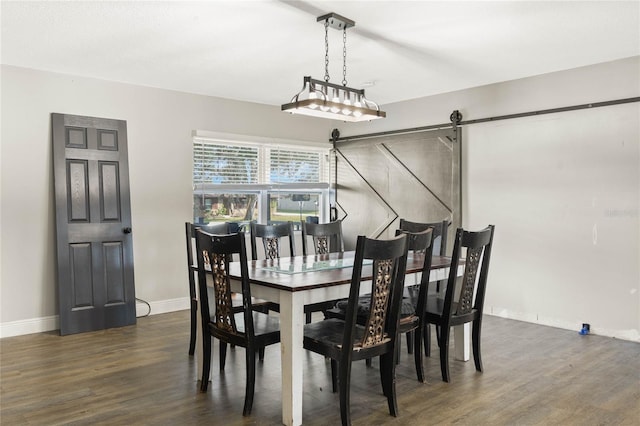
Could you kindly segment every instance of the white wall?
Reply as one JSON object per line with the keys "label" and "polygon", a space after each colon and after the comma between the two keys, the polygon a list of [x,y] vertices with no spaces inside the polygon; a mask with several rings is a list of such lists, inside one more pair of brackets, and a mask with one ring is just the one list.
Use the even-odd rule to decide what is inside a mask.
{"label": "white wall", "polygon": [[50,127],[50,113],[56,112],[127,120],[130,172],[136,296],[151,302],[154,313],[188,308],[188,289],[186,278],[184,244],[184,222],[192,220],[192,171],[191,136],[195,129],[272,138],[328,143],[331,127],[330,122],[285,114],[276,107],[195,95],[6,66],[1,67],[1,207],[0,336],[57,329],[55,225]]}
{"label": "white wall", "polygon": [[[477,230],[491,223],[497,226],[485,310],[495,315],[564,328],[578,330],[583,322],[590,323],[593,333],[640,342],[640,102],[628,104],[463,126],[463,227]],[[414,100],[385,106],[389,118],[363,126],[338,126],[343,136],[446,123],[452,110],[459,109],[466,120],[640,96],[640,57]]]}
{"label": "white wall", "polygon": [[[152,302],[153,312],[187,308],[182,223],[191,219],[191,132],[195,129],[281,138],[325,142],[334,126],[346,135],[446,123],[452,110],[459,109],[466,120],[520,112],[640,96],[640,57],[384,106],[389,118],[362,124],[332,122],[282,114],[279,108],[2,66],[1,175],[0,336],[56,329],[55,253],[50,128],[50,112],[57,112],[122,119],[128,122],[136,287],[137,296]],[[476,229],[490,223],[496,224],[495,245],[487,297],[487,310],[493,314],[577,330],[581,322],[590,322],[594,333],[640,341],[640,268],[639,181],[640,104],[631,104],[470,126],[463,128],[463,226]]]}

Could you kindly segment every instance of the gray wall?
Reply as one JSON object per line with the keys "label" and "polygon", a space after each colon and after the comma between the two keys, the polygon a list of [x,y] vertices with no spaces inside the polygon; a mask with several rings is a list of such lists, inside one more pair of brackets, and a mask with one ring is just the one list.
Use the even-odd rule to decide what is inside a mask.
{"label": "gray wall", "polygon": [[184,222],[192,220],[192,134],[195,129],[279,139],[288,139],[328,144],[331,126],[330,122],[282,113],[278,107],[235,101],[6,66],[2,66],[1,121],[1,232],[0,335],[5,336],[53,329],[57,328],[57,310],[55,274],[54,206],[50,131],[50,113],[56,112],[127,120],[128,130],[136,295],[150,302],[154,313],[188,308],[188,288],[186,280]]}
{"label": "gray wall", "polygon": [[[188,308],[182,224],[191,217],[191,133],[196,129],[325,143],[334,126],[345,135],[445,123],[453,109],[460,109],[466,119],[640,96],[640,58],[634,58],[384,106],[389,118],[370,123],[350,124],[287,116],[279,108],[10,67],[2,66],[1,195],[0,336],[56,329],[55,249],[49,113],[58,112],[128,120],[131,187],[137,296],[151,302],[153,313]],[[577,330],[581,322],[590,322],[595,333],[639,341],[640,324],[639,175],[640,107],[634,104],[471,126],[463,130],[463,225],[474,229],[496,223],[496,239],[487,298],[489,313]]]}

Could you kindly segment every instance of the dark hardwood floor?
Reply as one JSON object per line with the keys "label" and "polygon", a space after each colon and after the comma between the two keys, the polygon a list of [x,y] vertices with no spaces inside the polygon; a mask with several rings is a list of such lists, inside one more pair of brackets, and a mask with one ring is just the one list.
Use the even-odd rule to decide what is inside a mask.
{"label": "dark hardwood floor", "polygon": [[[217,343],[214,358],[213,381],[207,394],[199,393],[196,378],[196,359],[188,356],[188,310],[138,319],[138,325],[116,329],[61,337],[55,332],[0,339],[0,424],[5,425],[110,424],[190,425],[197,424],[235,425],[279,425],[281,418],[279,345],[267,348],[264,364],[258,366],[253,415],[242,418],[244,390],[244,352],[240,347],[229,351],[226,370],[222,375],[217,368]],[[354,365],[352,377],[352,416],[355,425],[421,425],[444,424],[477,425],[640,425],[640,344],[592,335],[582,336],[575,332],[486,316],[483,331],[483,357],[485,373],[476,373],[472,362],[465,363],[451,360],[451,384],[441,382],[437,352],[425,361],[428,384],[417,383],[412,359],[404,348],[397,375],[400,417],[389,416],[385,399],[382,395],[376,359],[370,369],[362,362]],[[308,353],[305,366],[304,425],[334,425],[340,422],[338,396],[331,392],[329,364],[323,357]]]}

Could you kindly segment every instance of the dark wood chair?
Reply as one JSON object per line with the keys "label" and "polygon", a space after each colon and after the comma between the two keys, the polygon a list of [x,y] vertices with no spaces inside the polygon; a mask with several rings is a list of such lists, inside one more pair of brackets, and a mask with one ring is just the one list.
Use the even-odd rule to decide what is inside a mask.
{"label": "dark wood chair", "polygon": [[189,355],[194,355],[196,342],[197,316],[198,305],[195,275],[197,268],[197,264],[193,254],[193,250],[195,246],[196,229],[201,229],[206,232],[212,234],[229,234],[229,227],[227,223],[222,223],[210,225],[197,225],[186,221],[185,225],[186,233],[187,263],[190,303],[190,330]]}
{"label": "dark wood chair", "polygon": [[[340,252],[344,252],[344,245],[342,231],[342,222],[340,220],[323,224],[319,224],[301,221],[302,241],[302,251],[304,256],[309,255],[308,246],[308,238],[312,239],[314,251],[315,255]],[[306,323],[310,323],[312,319],[312,312],[324,312],[334,306],[335,301],[328,301],[304,306],[304,310],[306,318]]]}
{"label": "dark wood chair", "polygon": [[[196,237],[198,272],[198,283],[203,329],[203,364],[201,386],[203,392],[207,391],[211,359],[211,336],[220,340],[220,371],[224,370],[227,344],[244,347],[246,356],[246,385],[243,415],[247,417],[251,412],[254,396],[255,380],[256,352],[280,341],[279,321],[265,313],[255,311],[252,306],[247,261],[246,246],[244,233],[224,235],[211,235],[198,230]],[[243,306],[242,312],[235,312],[232,306],[230,280],[227,274],[228,264],[234,255],[238,257],[241,265],[241,279]],[[210,310],[207,280],[207,274],[211,278],[215,302],[215,315],[211,315]]]}
{"label": "dark wood chair", "polygon": [[[414,233],[400,230],[396,230],[396,235],[406,234],[408,239],[408,250],[413,252],[413,256],[422,256],[424,260],[419,287],[416,306],[404,297],[401,305],[398,335],[407,334],[407,341],[411,340],[417,349],[422,347],[423,329],[425,325],[424,317],[430,274],[432,255],[432,228],[423,231]],[[357,321],[361,325],[365,325],[370,312],[370,295],[359,297]],[[425,382],[423,362],[423,353],[420,349],[413,351],[417,377],[420,382]],[[347,301],[339,301],[334,308],[327,310],[326,316],[332,318],[344,318],[346,313]],[[398,344],[398,360],[400,354]]]}
{"label": "dark wood chair", "polygon": [[[448,229],[452,222],[447,219],[439,222],[414,222],[401,218],[399,225],[400,230],[406,231],[414,233],[423,231],[430,228],[433,230],[433,247],[432,252],[441,256],[446,256],[447,251]],[[414,306],[418,304],[419,289],[414,287],[406,287],[404,293],[404,297],[408,299]],[[414,352],[413,343],[414,339],[412,333],[407,333],[407,350],[410,355]],[[439,292],[446,282],[444,281],[438,281],[436,284],[436,291]],[[427,331],[430,337],[430,329],[427,325]],[[439,333],[437,326],[435,331]]]}
{"label": "dark wood chair", "polygon": [[[373,240],[359,235],[357,242],[348,304],[345,319],[332,318],[305,325],[303,344],[306,349],[331,358],[332,377],[338,377],[341,418],[343,426],[350,424],[350,387],[351,365],[354,361],[380,356],[380,373],[383,392],[387,399],[390,415],[398,416],[395,386],[395,358],[400,305],[407,258],[407,238],[405,234],[390,240]],[[358,304],[364,259],[373,261],[372,265],[363,268],[372,268],[373,273],[371,299],[375,309],[371,309],[365,327],[357,323]],[[335,391],[336,384],[334,379],[333,386]]]}
{"label": "dark wood chair", "polygon": [[314,252],[316,254],[323,254],[340,252],[344,252],[344,246],[342,230],[342,220],[332,222],[323,224],[318,224],[301,221],[302,241],[302,251],[305,256],[309,254],[308,247],[308,237],[312,237]]}
{"label": "dark wood chair", "polygon": [[[450,381],[448,354],[450,335],[450,327],[472,322],[472,345],[476,370],[482,373],[482,365],[480,349],[480,342],[483,307],[495,225],[490,225],[483,230],[478,232],[465,231],[462,227],[457,229],[454,244],[451,266],[444,299],[439,297],[428,297],[424,317],[425,324],[435,324],[440,330],[438,337],[442,378],[446,383]],[[430,342],[425,331],[425,354],[430,357]],[[457,269],[461,264],[464,268],[464,272],[460,280],[457,279]],[[460,258],[466,250],[464,264]]]}
{"label": "dark wood chair", "polygon": [[[258,239],[262,240],[262,244],[264,251],[265,259],[277,259],[281,257],[282,239],[287,240],[288,244],[289,253],[291,257],[296,256],[294,231],[293,222],[289,222],[277,224],[258,224],[254,222],[250,222],[250,236],[252,260],[258,260]],[[269,302],[269,309],[274,311],[279,312],[279,304],[271,302]]]}
{"label": "dark wood chair", "polygon": [[[197,288],[195,275],[197,274],[197,260],[194,256],[196,230],[200,229],[210,234],[226,234],[238,232],[239,228],[237,224],[232,222],[212,224],[210,225],[196,224],[185,222],[186,236],[188,278],[190,299],[190,330],[189,353],[190,357],[194,355],[196,343],[196,335],[198,312]],[[267,313],[275,305],[271,302],[253,298],[252,305],[255,310]],[[239,313],[242,309],[242,296],[236,293],[232,293],[232,301],[234,309]]]}
{"label": "dark wood chair", "polygon": [[251,251],[253,260],[258,260],[257,247],[257,242],[258,238],[262,240],[265,256],[266,259],[275,259],[281,257],[281,242],[284,237],[288,241],[290,256],[295,256],[295,252],[294,231],[292,222],[277,224],[267,225],[251,222],[250,227]]}
{"label": "dark wood chair", "polygon": [[451,223],[448,219],[438,222],[430,222],[425,223],[408,221],[408,220],[401,218],[399,225],[400,230],[406,231],[414,233],[423,231],[430,228],[433,228],[433,253],[442,256],[446,256],[448,229]]}
{"label": "dark wood chair", "polygon": [[[425,382],[423,362],[422,341],[426,324],[424,318],[424,313],[426,305],[428,288],[430,280],[430,272],[432,260],[433,242],[433,227],[426,230],[418,232],[412,232],[401,230],[396,230],[396,235],[407,234],[409,241],[409,250],[412,250],[414,256],[422,255],[424,260],[418,292],[417,303],[414,305],[409,301],[409,306],[414,306],[414,310],[411,314],[404,314],[411,311],[407,308],[407,300],[403,297],[401,316],[399,327],[399,334],[407,334],[407,342],[412,342],[414,347],[419,349],[413,351],[417,377],[418,381]],[[429,332],[426,336],[430,336]]]}

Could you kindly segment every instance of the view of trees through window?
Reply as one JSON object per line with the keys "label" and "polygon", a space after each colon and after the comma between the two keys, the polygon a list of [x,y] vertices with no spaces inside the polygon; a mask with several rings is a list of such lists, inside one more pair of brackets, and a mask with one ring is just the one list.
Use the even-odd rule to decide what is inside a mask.
{"label": "view of trees through window", "polygon": [[210,194],[194,195],[195,218],[199,218],[202,223],[206,223],[220,221],[246,221],[257,220],[257,212],[258,194],[236,193],[208,193]]}
{"label": "view of trees through window", "polygon": [[308,149],[252,144],[222,144],[217,142],[195,138],[194,143],[193,170],[194,193],[193,202],[195,223],[227,222],[238,222],[246,224],[253,220],[262,223],[276,223],[290,221],[295,223],[306,220],[310,215],[314,221],[323,216],[328,193],[326,179],[328,168],[326,157],[327,149]]}

